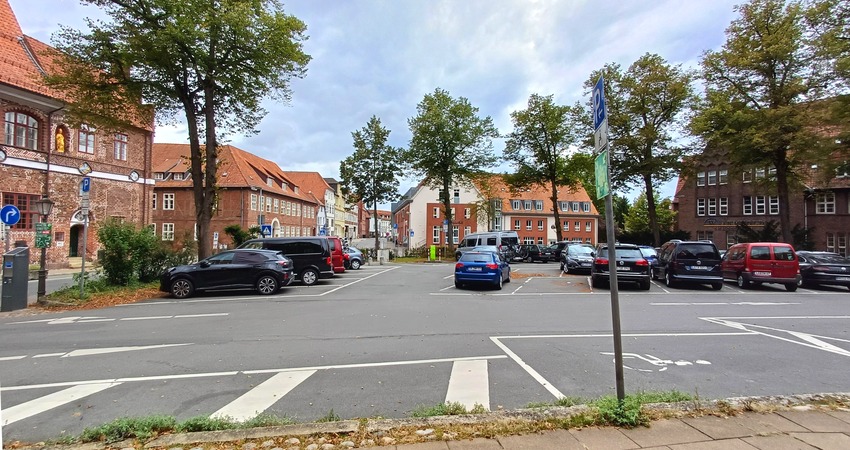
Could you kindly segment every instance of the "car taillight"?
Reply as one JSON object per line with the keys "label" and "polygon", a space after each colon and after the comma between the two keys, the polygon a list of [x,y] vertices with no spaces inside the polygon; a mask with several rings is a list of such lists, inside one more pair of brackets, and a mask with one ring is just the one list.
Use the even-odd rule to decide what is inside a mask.
{"label": "car taillight", "polygon": [[456,262],[455,269],[462,269],[464,266],[464,264],[459,262],[457,264]]}
{"label": "car taillight", "polygon": [[282,267],[287,268],[285,267],[289,267],[289,265],[288,261],[284,260],[279,260],[275,262]]}
{"label": "car taillight", "polygon": [[640,260],[636,261],[636,266],[648,266],[649,264],[649,262],[645,259]]}
{"label": "car taillight", "polygon": [[608,265],[609,264],[609,260],[606,258],[596,258],[594,262],[596,264],[604,265]]}
{"label": "car taillight", "polygon": [[494,270],[498,268],[498,265],[495,263],[489,263],[485,266],[489,269],[494,269]]}
{"label": "car taillight", "polygon": [[831,269],[827,266],[813,266],[812,269],[813,271],[820,272],[827,272]]}
{"label": "car taillight", "polygon": [[333,265],[332,258],[332,257],[328,256],[330,257],[327,257],[326,261],[328,265],[332,266]]}
{"label": "car taillight", "polygon": [[350,255],[348,253],[344,253],[343,256],[344,259],[349,260],[350,260]]}

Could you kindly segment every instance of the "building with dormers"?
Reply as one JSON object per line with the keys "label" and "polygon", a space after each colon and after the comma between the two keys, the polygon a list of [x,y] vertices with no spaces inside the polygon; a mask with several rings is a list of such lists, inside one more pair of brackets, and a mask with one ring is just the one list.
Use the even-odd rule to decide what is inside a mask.
{"label": "building with dormers", "polygon": [[[298,185],[301,186],[302,193],[305,191],[316,198],[319,205],[319,211],[317,215],[317,227],[319,235],[331,235],[330,231],[334,229],[334,223],[335,217],[334,210],[334,206],[336,202],[336,196],[335,192],[318,172],[287,171],[283,172]],[[327,205],[331,205],[329,209]]]}
{"label": "building with dormers", "polygon": [[[68,99],[63,93],[48,88],[41,82],[45,75],[59,69],[48,55],[50,46],[23,34],[8,0],[0,0],[0,112],[5,120],[0,132],[0,204],[15,205],[21,212],[21,220],[10,228],[10,241],[25,241],[34,248],[36,223],[43,219],[34,209],[34,201],[45,196],[55,203],[47,220],[52,226],[52,244],[47,250],[47,268],[78,266],[84,257],[88,260],[95,259],[100,246],[97,240],[97,229],[106,219],[115,218],[140,226],[151,222],[150,202],[154,184],[151,174],[151,148],[153,137],[153,124],[111,132],[99,130],[84,124],[76,128],[65,122],[64,110]],[[91,180],[87,213],[81,197],[81,182],[85,176]],[[30,254],[34,263],[41,255],[33,248]],[[83,233],[87,217],[89,230]],[[83,246],[83,235],[88,239]],[[127,105],[132,108],[142,105]]]}
{"label": "building with dormers", "polygon": [[[214,249],[232,248],[233,242],[224,232],[224,228],[235,224],[246,230],[253,226],[270,225],[272,237],[313,236],[319,232],[318,216],[321,200],[311,192],[306,192],[275,163],[227,144],[219,149],[218,188],[218,205],[210,224]],[[156,163],[152,169],[156,184],[151,206],[154,231],[163,241],[179,241],[185,239],[197,239],[197,232],[194,197],[189,162],[190,149],[188,144],[153,144],[153,156]]]}

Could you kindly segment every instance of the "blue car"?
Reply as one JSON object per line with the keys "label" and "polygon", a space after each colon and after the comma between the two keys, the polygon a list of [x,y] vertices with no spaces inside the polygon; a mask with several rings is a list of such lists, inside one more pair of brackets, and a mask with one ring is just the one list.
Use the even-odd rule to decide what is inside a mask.
{"label": "blue car", "polygon": [[503,283],[510,282],[510,265],[505,261],[495,252],[483,251],[469,251],[462,254],[455,267],[455,274],[454,279],[456,288],[462,288],[466,283],[475,284],[489,284],[493,285],[498,289],[502,288]]}

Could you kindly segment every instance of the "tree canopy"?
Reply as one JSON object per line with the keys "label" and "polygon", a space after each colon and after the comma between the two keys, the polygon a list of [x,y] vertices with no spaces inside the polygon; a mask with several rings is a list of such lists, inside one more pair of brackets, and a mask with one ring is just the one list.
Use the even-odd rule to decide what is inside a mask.
{"label": "tree canopy", "polygon": [[185,117],[191,154],[191,168],[199,241],[199,257],[210,255],[211,239],[209,221],[216,207],[216,183],[219,145],[229,133],[251,134],[265,113],[260,101],[267,96],[285,102],[291,98],[290,80],[303,76],[310,58],[302,49],[306,28],[302,21],[283,12],[281,4],[273,0],[82,0],[101,8],[110,18],[109,22],[87,20],[90,31],[86,33],[65,27],[54,36],[57,64],[64,69],[47,78],[47,84],[68,94],[72,101],[67,110],[72,120],[110,129],[137,124],[150,124],[150,110],[127,108],[141,100],[152,107],[161,122],[173,121],[181,112]]}

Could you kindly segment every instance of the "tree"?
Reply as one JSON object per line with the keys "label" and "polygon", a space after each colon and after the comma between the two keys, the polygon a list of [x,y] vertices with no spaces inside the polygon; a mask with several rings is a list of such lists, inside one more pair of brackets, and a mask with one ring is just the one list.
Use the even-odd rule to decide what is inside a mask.
{"label": "tree", "polygon": [[[516,173],[509,177],[509,183],[515,188],[522,188],[534,185],[546,186],[549,190],[555,224],[561,223],[558,202],[558,186],[573,189],[581,184],[577,171],[571,169],[568,151],[578,143],[576,129],[570,121],[571,111],[569,106],[554,105],[553,96],[541,96],[533,93],[529,98],[527,109],[512,112],[511,117],[514,129],[508,136],[504,153],[505,158],[513,163],[516,169]],[[563,241],[562,227],[558,226],[556,230],[557,241]]]}
{"label": "tree", "polygon": [[111,19],[109,23],[88,20],[89,34],[64,27],[55,37],[57,65],[64,70],[47,78],[48,85],[69,95],[72,101],[67,110],[70,118],[106,129],[120,128],[132,124],[150,124],[153,118],[149,108],[126,108],[140,99],[152,105],[160,121],[174,121],[181,111],[187,123],[196,218],[199,236],[198,249],[201,259],[212,253],[209,222],[216,208],[217,157],[219,144],[230,133],[252,133],[265,113],[259,101],[267,96],[283,101],[289,101],[291,78],[304,76],[310,57],[301,50],[306,26],[300,20],[284,13],[278,0],[82,0],[101,8]]}
{"label": "tree", "polygon": [[[627,232],[632,233],[641,233],[654,234],[649,220],[648,211],[648,203],[645,194],[641,193],[634,201],[624,218],[624,225]],[[670,198],[665,198],[660,201],[655,201],[658,206],[657,213],[657,227],[659,232],[669,232],[673,231],[675,215],[671,207],[672,202]]]}
{"label": "tree", "polygon": [[646,54],[633,63],[625,72],[621,71],[619,65],[611,64],[599,71],[594,72],[585,84],[585,88],[592,88],[601,75],[605,75],[605,92],[609,126],[610,167],[613,186],[629,186],[639,183],[647,200],[647,214],[655,246],[661,246],[656,202],[653,192],[677,174],[686,149],[676,143],[675,136],[681,133],[686,123],[686,115],[694,105],[696,98],[692,84],[694,75],[678,66],[671,65],[658,55]]}
{"label": "tree", "polygon": [[[466,97],[452,98],[447,91],[438,88],[431,94],[427,94],[417,106],[417,116],[410,118],[408,122],[412,135],[408,151],[404,151],[404,158],[409,164],[413,175],[424,178],[425,185],[441,190],[442,194],[440,200],[448,225],[448,230],[452,230],[453,220],[451,209],[450,189],[454,184],[471,186],[471,177],[495,165],[496,158],[492,151],[492,139],[499,136],[490,116],[483,118],[478,117],[478,108],[472,106]],[[454,244],[449,238],[449,251],[453,254]]]}
{"label": "tree", "polygon": [[481,218],[485,218],[489,230],[495,229],[496,218],[498,213],[501,209],[503,199],[500,195],[499,186],[494,182],[497,177],[502,177],[502,175],[496,175],[488,173],[482,173],[471,176],[471,180],[481,195],[481,199],[475,202],[471,205],[478,223],[481,223]]}
{"label": "tree", "polygon": [[394,201],[398,196],[399,180],[395,177],[400,170],[399,162],[402,150],[386,145],[390,131],[383,127],[379,118],[372,116],[365,127],[352,133],[353,143],[355,152],[340,163],[341,184],[343,193],[352,202],[363,201],[365,205],[372,205],[375,235],[375,250],[379,249],[378,217],[377,210],[378,204]]}
{"label": "tree", "polygon": [[803,21],[805,9],[801,3],[776,0],[753,0],[736,8],[740,15],[726,30],[727,39],[721,50],[707,52],[702,59],[702,71],[706,88],[705,98],[690,127],[707,145],[728,150],[732,167],[742,170],[756,168],[776,170],[769,181],[780,200],[779,222],[782,240],[790,243],[793,239],[789,204],[791,186],[800,181],[798,170],[807,164],[820,159],[818,142],[819,115],[813,112],[825,86],[830,85],[830,71],[823,70],[824,60],[804,33]]}

